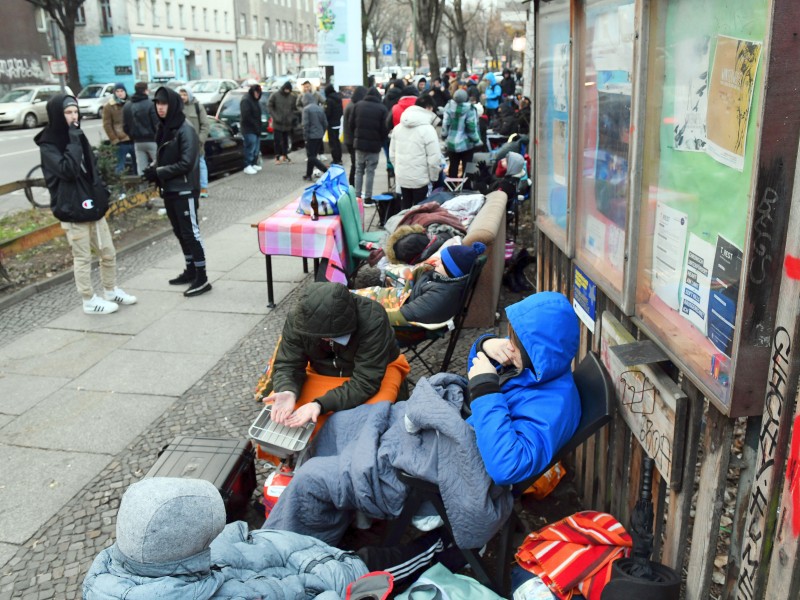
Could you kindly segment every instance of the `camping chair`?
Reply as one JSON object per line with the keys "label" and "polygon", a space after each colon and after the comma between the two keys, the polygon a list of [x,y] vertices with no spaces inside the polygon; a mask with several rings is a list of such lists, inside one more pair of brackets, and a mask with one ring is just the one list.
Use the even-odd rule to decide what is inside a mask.
{"label": "camping chair", "polygon": [[351,185],[348,192],[343,194],[338,201],[337,205],[344,235],[347,252],[348,281],[352,278],[360,265],[369,258],[370,251],[361,247],[361,240],[378,243],[383,235],[381,232],[364,232],[354,190]]}
{"label": "camping chair", "polygon": [[467,284],[462,292],[458,307],[454,317],[445,324],[437,328],[433,329],[418,325],[404,326],[395,326],[395,336],[403,352],[410,352],[411,356],[409,363],[418,358],[432,376],[435,372],[432,367],[424,358],[422,354],[427,348],[450,332],[450,337],[447,349],[438,372],[446,372],[448,368],[465,319],[482,269],[487,260],[486,255],[482,254],[475,260],[469,274]]}
{"label": "camping chair", "polygon": [[[516,499],[533,483],[559,461],[564,459],[604,426],[611,421],[614,409],[614,390],[610,377],[596,353],[590,351],[573,372],[581,403],[581,417],[578,427],[572,437],[555,454],[549,464],[539,473],[512,487],[512,493]],[[400,516],[390,524],[384,543],[388,546],[398,543],[420,506],[426,501],[431,503],[442,520],[451,539],[452,531],[437,485],[400,472],[400,478],[409,488],[409,494]],[[470,565],[476,578],[484,585],[503,595],[511,565],[508,559],[514,532],[521,528],[522,524],[515,505],[509,518],[500,529],[494,572],[494,579],[489,575],[477,549],[458,548]]]}

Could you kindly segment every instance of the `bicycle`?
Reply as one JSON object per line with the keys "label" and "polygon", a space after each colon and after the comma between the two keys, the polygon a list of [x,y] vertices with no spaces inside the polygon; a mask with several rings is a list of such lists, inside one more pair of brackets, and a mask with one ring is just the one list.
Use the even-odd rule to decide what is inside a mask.
{"label": "bicycle", "polygon": [[26,198],[34,208],[50,208],[50,193],[46,186],[44,177],[41,165],[36,165],[27,174],[24,181],[25,182],[24,193]]}

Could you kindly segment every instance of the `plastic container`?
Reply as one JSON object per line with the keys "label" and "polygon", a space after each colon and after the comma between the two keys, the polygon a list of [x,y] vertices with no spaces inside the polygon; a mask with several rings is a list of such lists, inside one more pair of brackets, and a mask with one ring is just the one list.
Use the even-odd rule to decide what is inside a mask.
{"label": "plastic container", "polygon": [[291,428],[276,423],[271,420],[272,405],[270,404],[264,407],[249,429],[249,436],[258,443],[263,451],[282,459],[305,450],[315,426],[312,421],[301,427]]}

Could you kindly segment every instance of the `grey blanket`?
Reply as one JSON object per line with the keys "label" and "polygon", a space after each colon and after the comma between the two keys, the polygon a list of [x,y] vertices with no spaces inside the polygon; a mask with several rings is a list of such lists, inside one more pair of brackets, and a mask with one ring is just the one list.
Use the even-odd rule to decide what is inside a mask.
{"label": "grey blanket", "polygon": [[[339,542],[357,510],[373,518],[392,519],[400,514],[408,492],[397,476],[399,470],[438,484],[457,545],[466,548],[479,548],[489,541],[510,514],[513,501],[509,489],[496,486],[487,474],[477,447],[474,431],[461,417],[460,410],[466,391],[466,380],[461,376],[443,373],[418,382],[410,399],[393,405],[388,402],[366,405],[332,415],[320,432],[314,444],[314,456],[301,466],[265,523],[265,527],[287,530],[316,537],[334,546]],[[414,433],[408,433],[406,421],[411,423],[410,429],[420,429]]]}

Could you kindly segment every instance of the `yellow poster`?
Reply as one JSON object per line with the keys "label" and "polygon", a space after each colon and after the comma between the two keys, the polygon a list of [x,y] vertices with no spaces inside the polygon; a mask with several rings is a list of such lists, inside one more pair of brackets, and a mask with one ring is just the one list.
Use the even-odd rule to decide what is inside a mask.
{"label": "yellow poster", "polygon": [[718,162],[743,172],[747,131],[755,82],[762,47],[762,43],[718,35],[717,42],[711,73],[707,112],[707,129],[708,143],[705,151]]}

